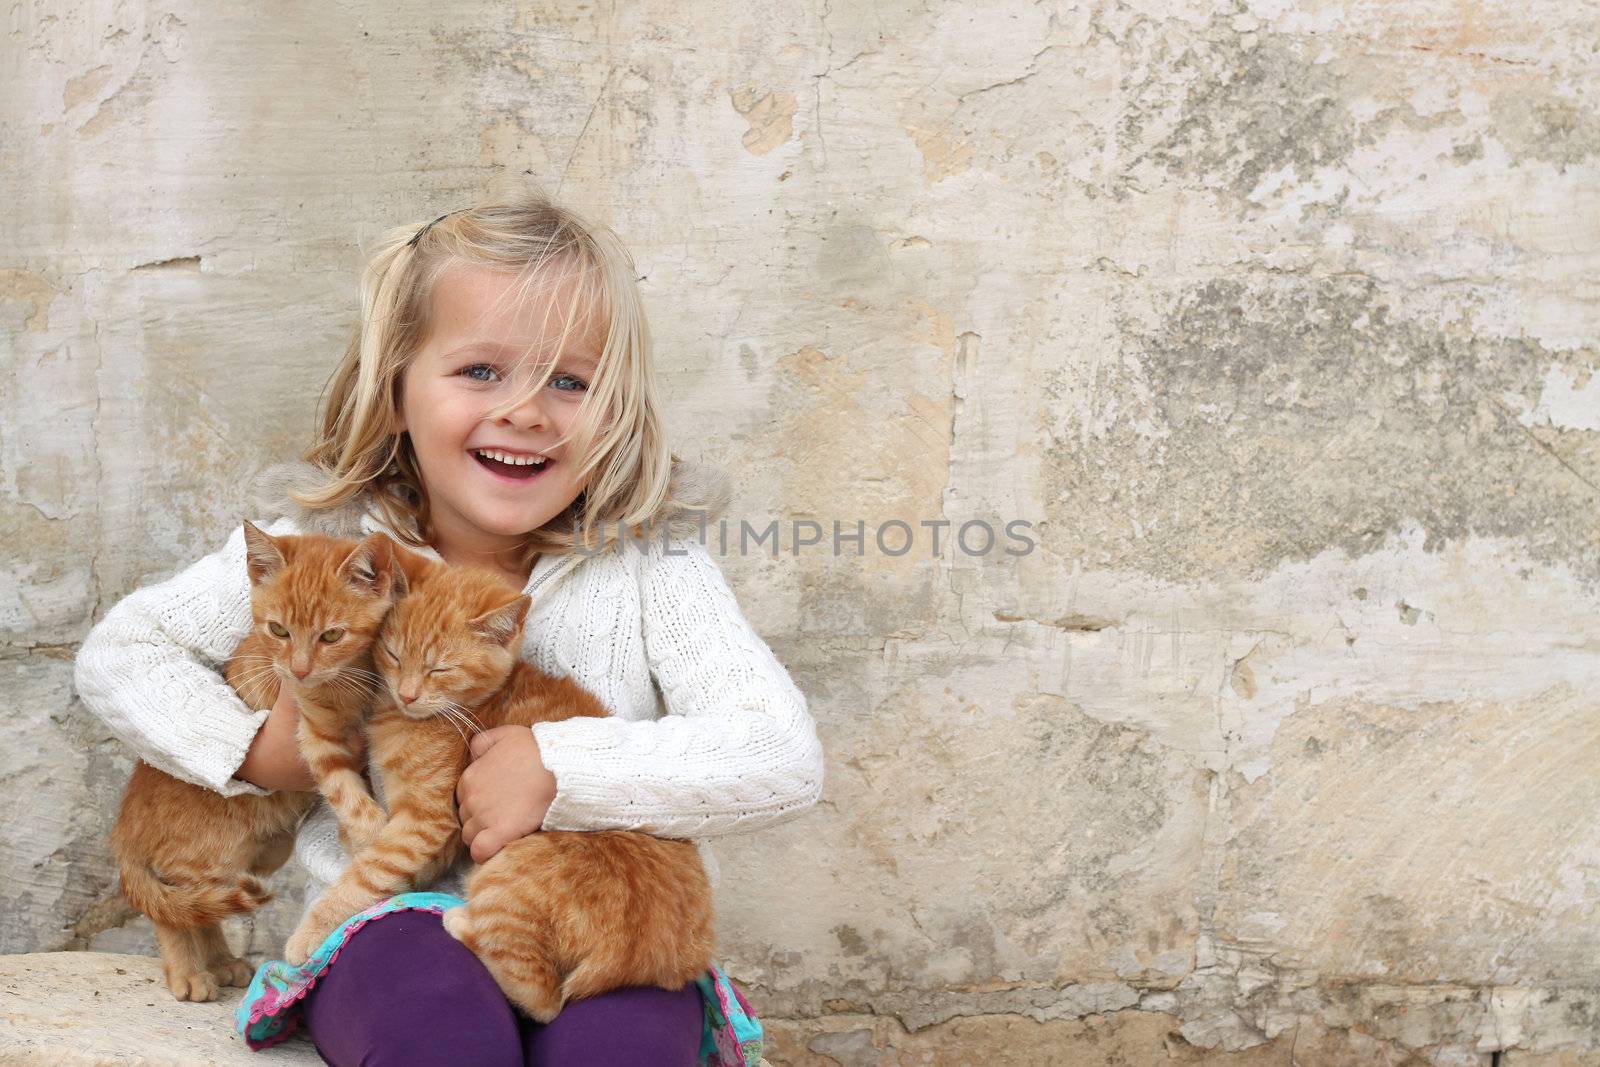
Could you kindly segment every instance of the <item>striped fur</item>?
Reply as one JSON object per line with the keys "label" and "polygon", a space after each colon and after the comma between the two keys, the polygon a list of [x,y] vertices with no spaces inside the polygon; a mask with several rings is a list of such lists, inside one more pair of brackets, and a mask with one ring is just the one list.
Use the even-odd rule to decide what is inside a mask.
{"label": "striped fur", "polygon": [[[284,791],[261,795],[226,796],[139,762],[134,768],[110,837],[124,897],[154,924],[168,986],[178,1000],[212,1000],[221,985],[247,985],[253,969],[229,952],[219,924],[224,917],[256,910],[272,896],[262,881],[287,860],[298,824],[316,800],[313,793]],[[362,669],[370,673],[370,643],[389,605],[388,578],[374,587],[366,563],[388,572],[387,538],[369,544],[314,535],[272,538],[246,523],[251,559],[253,625],[224,667],[223,676],[250,708],[271,708],[285,678],[293,679],[298,637],[310,631],[313,641],[334,622],[350,622],[346,637],[310,650],[311,672],[300,686],[303,725],[317,722],[310,750],[324,744],[328,751],[306,752],[314,771],[347,801],[350,784],[340,773],[352,767],[348,734],[336,746],[335,714],[358,724],[371,696],[352,704]],[[274,637],[268,626],[273,620],[290,629],[289,641]],[[364,552],[354,568],[347,566],[357,551]]]}
{"label": "striped fur", "polygon": [[[572,680],[547,675],[517,657],[529,601],[490,570],[445,566],[397,547],[408,589],[385,622],[375,662],[387,685],[367,726],[372,763],[382,771],[391,817],[376,841],[323,896],[291,942],[288,958],[295,962],[343,919],[386,896],[425,886],[463,853],[454,804],[455,785],[468,762],[468,737],[481,729],[608,714],[599,700]],[[712,894],[694,844],[632,832],[546,832],[516,840],[470,874],[467,906],[445,913],[446,928],[480,957],[511,1001],[540,1022],[554,1017],[566,1001],[636,984],[678,989],[708,969],[714,942]]]}

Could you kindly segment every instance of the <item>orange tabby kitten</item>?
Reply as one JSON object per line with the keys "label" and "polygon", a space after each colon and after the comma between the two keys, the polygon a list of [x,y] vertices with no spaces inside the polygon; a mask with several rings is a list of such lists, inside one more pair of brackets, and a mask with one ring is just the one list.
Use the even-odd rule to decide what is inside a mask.
{"label": "orange tabby kitten", "polygon": [[[404,562],[396,580],[409,584],[384,624],[374,659],[386,685],[366,726],[371,759],[382,771],[391,817],[377,840],[324,895],[290,945],[307,952],[338,922],[380,899],[428,883],[452,864],[463,848],[453,802],[457,780],[468,762],[468,731],[608,714],[600,701],[572,680],[545,674],[517,657],[530,600],[489,570],[445,566],[397,548]],[[468,905],[445,913],[446,928],[483,960],[508,998],[537,1021],[549,1022],[567,1001],[634,984],[678,989],[707,970],[713,948],[712,895],[694,843],[623,831],[575,832],[541,831],[510,844],[468,877]]]}
{"label": "orange tabby kitten", "polygon": [[277,638],[277,673],[292,689],[298,705],[297,743],[317,786],[337,815],[344,847],[357,852],[375,839],[386,817],[366,786],[363,757],[357,744],[362,723],[371,706],[378,675],[373,671],[372,646],[380,625],[404,584],[396,585],[395,545],[385,533],[374,533],[360,543],[317,535],[273,537],[245,522],[249,572],[257,590],[270,585],[276,614],[266,622],[268,636]]}
{"label": "orange tabby kitten", "polygon": [[[261,880],[279,868],[290,854],[296,828],[317,798],[312,792],[279,791],[263,795],[226,796],[171,776],[141,761],[134,768],[111,837],[124,897],[153,921],[168,986],[178,1000],[212,1000],[221,985],[248,985],[254,969],[230,953],[218,922],[227,916],[256,910],[272,896]],[[302,712],[302,748],[319,779],[343,798],[350,785],[340,776],[349,763],[350,726],[333,719],[328,709],[338,707],[340,716],[358,722],[366,703],[349,699],[372,678],[370,643],[390,605],[392,556],[387,538],[357,542],[313,535],[272,538],[246,522],[254,627],[239,643],[223,670],[224,678],[250,707],[269,708],[275,703],[282,680],[307,667],[303,681],[296,679]],[[362,826],[361,808],[345,800],[353,826]],[[337,640],[325,639],[334,627],[343,631]],[[338,737],[338,745],[323,744],[322,737]]]}

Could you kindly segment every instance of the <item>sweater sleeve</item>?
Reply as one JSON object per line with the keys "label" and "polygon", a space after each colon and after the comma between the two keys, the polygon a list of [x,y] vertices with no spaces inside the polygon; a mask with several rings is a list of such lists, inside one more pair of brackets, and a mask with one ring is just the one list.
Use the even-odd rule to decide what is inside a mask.
{"label": "sweater sleeve", "polygon": [[[86,637],[75,660],[74,682],[82,703],[142,760],[175,777],[229,795],[266,792],[232,777],[269,711],[249,708],[223,679],[221,668],[252,624],[243,524],[235,528],[225,545],[165,581],[140,588],[116,603]],[[296,532],[291,519],[283,519],[263,528],[275,534]]]}
{"label": "sweater sleeve", "polygon": [[822,752],[806,701],[785,669],[747,621],[713,558],[696,539],[651,539],[639,567],[644,651],[669,713],[660,719],[640,721],[582,718],[534,725],[544,764],[557,778],[557,793],[542,826],[552,830],[636,829],[666,837],[697,838],[752,831],[795,818],[819,799],[823,772]]}

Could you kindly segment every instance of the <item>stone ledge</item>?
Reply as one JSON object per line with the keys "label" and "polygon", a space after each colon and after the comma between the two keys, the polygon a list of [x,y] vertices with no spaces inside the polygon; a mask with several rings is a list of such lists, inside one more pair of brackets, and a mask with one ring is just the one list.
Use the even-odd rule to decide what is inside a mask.
{"label": "stone ledge", "polygon": [[107,1065],[162,1067],[320,1067],[323,1062],[308,1041],[295,1037],[264,1052],[252,1052],[234,1030],[233,1011],[243,990],[229,989],[217,1002],[196,1004],[176,1001],[165,986],[157,958],[92,952],[58,952],[0,956],[0,1067],[101,1067]]}
{"label": "stone ledge", "polygon": [[263,1052],[252,1052],[234,1030],[233,1011],[243,991],[228,988],[217,1002],[195,1004],[175,1001],[163,981],[158,958],[95,952],[55,952],[0,956],[0,1067],[246,1067],[320,1067],[324,1063],[309,1041],[297,1035]]}

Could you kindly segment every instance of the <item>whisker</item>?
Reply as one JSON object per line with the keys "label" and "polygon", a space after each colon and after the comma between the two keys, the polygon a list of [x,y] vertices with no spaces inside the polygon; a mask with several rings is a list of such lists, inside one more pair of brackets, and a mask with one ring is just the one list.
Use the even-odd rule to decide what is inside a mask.
{"label": "whisker", "polygon": [[240,673],[235,680],[235,685],[248,685],[259,681],[264,677],[277,674],[273,667],[252,667]]}
{"label": "whisker", "polygon": [[351,675],[347,673],[341,672],[332,676],[330,680],[336,679],[339,684],[348,686],[352,685],[369,687],[374,684],[372,679]]}
{"label": "whisker", "polygon": [[334,698],[341,702],[348,702],[352,704],[366,704],[370,697],[370,693],[343,680],[333,678],[319,686],[331,691]]}
{"label": "whisker", "polygon": [[326,683],[340,698],[348,700],[354,703],[363,703],[369,700],[372,695],[371,688],[358,683],[343,679],[335,678]]}
{"label": "whisker", "polygon": [[246,666],[241,668],[245,676],[256,676],[263,672],[270,672],[275,670],[275,666],[271,664],[263,665]]}
{"label": "whisker", "polygon": [[441,716],[455,728],[463,743],[470,746],[470,742],[462,728],[452,715],[445,709],[441,709]]}
{"label": "whisker", "polygon": [[484,726],[474,715],[463,706],[455,702],[448,702],[448,706],[457,717],[465,724],[470,726],[475,733],[484,733]]}
{"label": "whisker", "polygon": [[481,722],[476,718],[475,714],[464,706],[457,702],[451,701],[448,705],[464,718],[464,720],[472,725],[476,732],[483,732],[485,728]]}
{"label": "whisker", "polygon": [[468,730],[471,734],[475,735],[482,732],[482,728],[473,721],[465,717],[459,707],[452,705],[447,708],[447,712],[453,720],[459,723]]}

